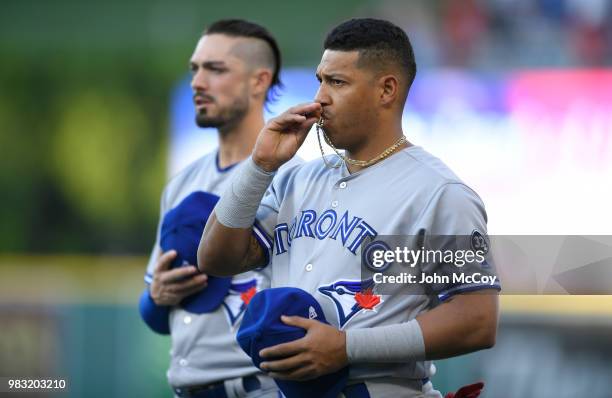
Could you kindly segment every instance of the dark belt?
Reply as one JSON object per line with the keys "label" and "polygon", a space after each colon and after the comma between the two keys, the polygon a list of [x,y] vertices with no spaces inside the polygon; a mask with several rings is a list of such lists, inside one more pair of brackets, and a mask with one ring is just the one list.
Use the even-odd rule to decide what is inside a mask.
{"label": "dark belt", "polygon": [[371,398],[368,390],[364,382],[361,383],[353,384],[346,387],[342,390],[342,392],[346,398]]}
{"label": "dark belt", "polygon": [[[224,381],[202,385],[183,387],[173,387],[173,390],[176,395],[181,398],[228,398],[225,390]],[[242,377],[242,384],[245,391],[250,392],[255,391],[261,388],[261,384],[255,375]]]}

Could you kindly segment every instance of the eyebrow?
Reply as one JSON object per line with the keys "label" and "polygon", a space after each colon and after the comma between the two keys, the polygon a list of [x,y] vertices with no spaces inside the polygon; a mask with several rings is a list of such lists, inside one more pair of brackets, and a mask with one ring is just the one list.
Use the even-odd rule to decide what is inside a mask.
{"label": "eyebrow", "polygon": [[190,67],[197,66],[204,68],[212,68],[225,67],[226,65],[224,61],[206,61],[199,63],[194,61],[190,61],[189,64]]}
{"label": "eyebrow", "polygon": [[348,80],[348,76],[345,75],[341,73],[322,73],[316,72],[315,75],[318,80],[322,80],[322,78],[325,78],[325,80],[334,79]]}

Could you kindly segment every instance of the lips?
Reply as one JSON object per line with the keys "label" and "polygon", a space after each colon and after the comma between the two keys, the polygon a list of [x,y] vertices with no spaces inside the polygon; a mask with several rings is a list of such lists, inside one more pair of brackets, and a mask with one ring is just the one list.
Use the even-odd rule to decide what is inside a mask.
{"label": "lips", "polygon": [[204,106],[202,105],[210,104],[214,102],[214,100],[212,97],[203,95],[194,95],[193,98],[194,104],[197,106]]}
{"label": "lips", "polygon": [[327,113],[322,113],[320,117],[320,122],[321,120],[323,127],[329,121],[330,117],[331,116]]}

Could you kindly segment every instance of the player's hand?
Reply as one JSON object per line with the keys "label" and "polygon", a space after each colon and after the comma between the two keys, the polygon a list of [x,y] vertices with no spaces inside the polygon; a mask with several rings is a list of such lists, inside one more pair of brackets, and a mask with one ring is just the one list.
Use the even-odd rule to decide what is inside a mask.
{"label": "player's hand", "polygon": [[315,320],[294,316],[282,316],[281,319],[285,324],[302,328],[307,331],[306,336],[294,341],[266,348],[260,351],[260,355],[265,361],[260,364],[262,370],[268,373],[271,377],[279,379],[302,381],[316,378],[326,374],[332,373],[342,368],[348,364],[348,360],[346,352],[346,340],[345,333],[331,326]]}
{"label": "player's hand", "polygon": [[173,250],[163,253],[159,258],[153,276],[153,280],[150,286],[150,293],[151,297],[156,304],[162,306],[172,306],[176,305],[185,298],[203,289],[207,286],[207,275],[198,272],[197,267],[193,266],[183,266],[172,269],[169,268],[177,253]]}
{"label": "player's hand", "polygon": [[253,151],[252,157],[254,161],[258,166],[267,171],[275,171],[283,164],[292,158],[303,143],[311,127],[320,117],[322,109],[320,103],[307,103],[298,105],[289,109],[280,115],[268,121],[262,130],[259,135]]}

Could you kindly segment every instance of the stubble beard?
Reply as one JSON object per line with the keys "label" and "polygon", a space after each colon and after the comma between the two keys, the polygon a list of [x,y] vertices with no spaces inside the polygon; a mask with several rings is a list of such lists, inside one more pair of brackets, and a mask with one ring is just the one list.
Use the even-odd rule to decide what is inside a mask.
{"label": "stubble beard", "polygon": [[247,113],[249,105],[247,98],[238,98],[228,107],[221,109],[218,115],[214,116],[207,115],[207,109],[203,108],[198,112],[196,114],[196,123],[198,127],[205,128],[214,128],[218,129],[219,133],[224,134],[230,131],[238,125],[243,120]]}

